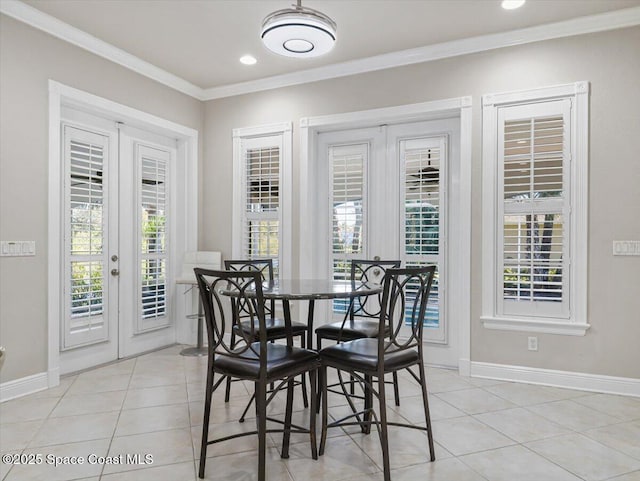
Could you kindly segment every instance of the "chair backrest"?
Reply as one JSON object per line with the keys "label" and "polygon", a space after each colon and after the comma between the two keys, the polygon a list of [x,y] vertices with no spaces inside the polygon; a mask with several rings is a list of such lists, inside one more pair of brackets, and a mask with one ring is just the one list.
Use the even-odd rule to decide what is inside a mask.
{"label": "chair backrest", "polygon": [[[416,267],[394,268],[388,269],[385,275],[383,287],[382,302],[383,311],[380,317],[380,323],[388,322],[390,329],[389,336],[385,339],[379,335],[379,353],[382,357],[385,351],[417,348],[422,358],[422,346],[423,332],[430,292],[436,269],[435,265]],[[402,326],[408,327],[403,331]]]}
{"label": "chair backrest", "polygon": [[[388,268],[399,268],[401,264],[401,260],[354,260],[351,261],[351,280],[357,283],[370,283],[383,284],[385,275]],[[349,318],[353,320],[356,316],[361,317],[379,318],[381,310],[382,293],[377,296],[364,296],[354,299],[350,306]]]}
{"label": "chair backrest", "polygon": [[[234,357],[238,357],[249,349],[262,359],[266,357],[266,346],[267,340],[265,323],[264,300],[262,290],[262,277],[260,273],[255,271],[225,271],[196,268],[194,270],[204,311],[208,338],[209,356],[221,355]],[[245,334],[242,330],[236,333],[236,341],[232,349],[230,342],[233,327],[238,321],[240,308],[251,322],[251,334]],[[259,349],[254,343],[257,338],[259,342]]]}
{"label": "chair backrest", "polygon": [[[225,260],[224,263],[225,269],[229,271],[250,271],[259,272],[262,277],[262,281],[271,284],[274,282],[273,260],[269,258],[268,259],[236,260]],[[264,305],[266,318],[270,318],[274,316],[275,304],[275,300],[272,299],[269,303]]]}

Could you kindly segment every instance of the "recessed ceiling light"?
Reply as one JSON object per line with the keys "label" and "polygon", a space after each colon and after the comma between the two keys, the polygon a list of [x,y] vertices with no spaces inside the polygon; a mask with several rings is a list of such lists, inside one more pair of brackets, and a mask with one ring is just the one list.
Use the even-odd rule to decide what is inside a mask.
{"label": "recessed ceiling light", "polygon": [[516,9],[520,7],[524,4],[526,0],[503,0],[501,5],[503,9],[511,10]]}
{"label": "recessed ceiling light", "polygon": [[256,58],[250,55],[244,55],[239,59],[242,64],[247,65],[253,65],[257,63],[257,62]]}

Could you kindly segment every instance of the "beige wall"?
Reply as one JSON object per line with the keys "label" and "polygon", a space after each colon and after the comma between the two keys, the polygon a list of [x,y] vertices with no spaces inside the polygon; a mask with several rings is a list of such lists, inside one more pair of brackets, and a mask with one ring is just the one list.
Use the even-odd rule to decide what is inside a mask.
{"label": "beige wall", "polygon": [[[299,119],[303,117],[354,111],[471,95],[473,99],[472,236],[472,360],[627,377],[640,378],[640,257],[612,257],[612,240],[640,239],[640,57],[640,27],[543,42],[404,67],[207,102],[205,111],[204,154],[203,229],[200,234],[201,248],[221,250],[226,257],[231,254],[232,128],[282,121],[294,121],[294,179],[298,179]],[[589,217],[589,322],[592,326],[584,337],[539,335],[539,352],[527,352],[527,333],[487,330],[480,325],[481,270],[481,94],[574,82],[583,80],[591,82]],[[294,186],[294,233],[300,214],[297,209],[299,193]]]}
{"label": "beige wall", "polygon": [[202,137],[203,103],[92,54],[0,14],[0,239],[5,240],[36,240],[36,257],[0,258],[0,343],[7,348],[7,359],[2,371],[0,381],[3,382],[47,371],[47,230],[48,134],[48,78],[198,130]]}
{"label": "beige wall", "polygon": [[[640,27],[538,43],[416,65],[202,103],[16,21],[0,15],[0,239],[5,240],[36,240],[36,257],[0,258],[0,344],[6,346],[9,354],[0,377],[1,383],[47,370],[47,254],[48,78],[199,130],[204,141],[200,180],[200,249],[220,249],[227,258],[231,252],[232,128],[282,121],[294,122],[294,179],[298,179],[299,119],[303,117],[354,111],[469,95],[473,95],[473,106],[472,265],[472,360],[640,378],[640,257],[612,257],[611,240],[640,239],[640,56],[636,55],[640,39]],[[539,352],[526,351],[526,333],[486,330],[479,323],[480,310],[481,260],[481,119],[480,96],[489,93],[580,81],[591,81],[590,157],[589,318],[592,327],[584,337],[539,335]],[[294,187],[294,233],[299,216],[298,205],[299,192]]]}

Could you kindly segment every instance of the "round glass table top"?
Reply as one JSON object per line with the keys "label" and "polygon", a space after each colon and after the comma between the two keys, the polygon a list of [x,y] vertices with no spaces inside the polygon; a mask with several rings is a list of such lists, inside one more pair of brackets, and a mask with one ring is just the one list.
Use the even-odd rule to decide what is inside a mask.
{"label": "round glass table top", "polygon": [[[325,279],[279,279],[272,284],[266,283],[263,286],[263,296],[267,299],[282,299],[297,300],[348,298],[362,296],[366,296],[376,294],[382,292],[382,286],[374,283],[366,283]],[[223,289],[219,291],[225,295],[233,295],[238,294],[236,290],[227,290]]]}

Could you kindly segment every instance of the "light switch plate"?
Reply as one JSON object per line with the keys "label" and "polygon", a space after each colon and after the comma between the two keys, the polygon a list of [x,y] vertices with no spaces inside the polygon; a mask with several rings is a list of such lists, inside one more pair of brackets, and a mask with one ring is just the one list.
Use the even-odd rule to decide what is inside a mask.
{"label": "light switch plate", "polygon": [[35,248],[35,241],[0,241],[0,256],[10,257],[23,256],[35,256],[36,253]]}
{"label": "light switch plate", "polygon": [[640,241],[613,241],[613,256],[640,256]]}

